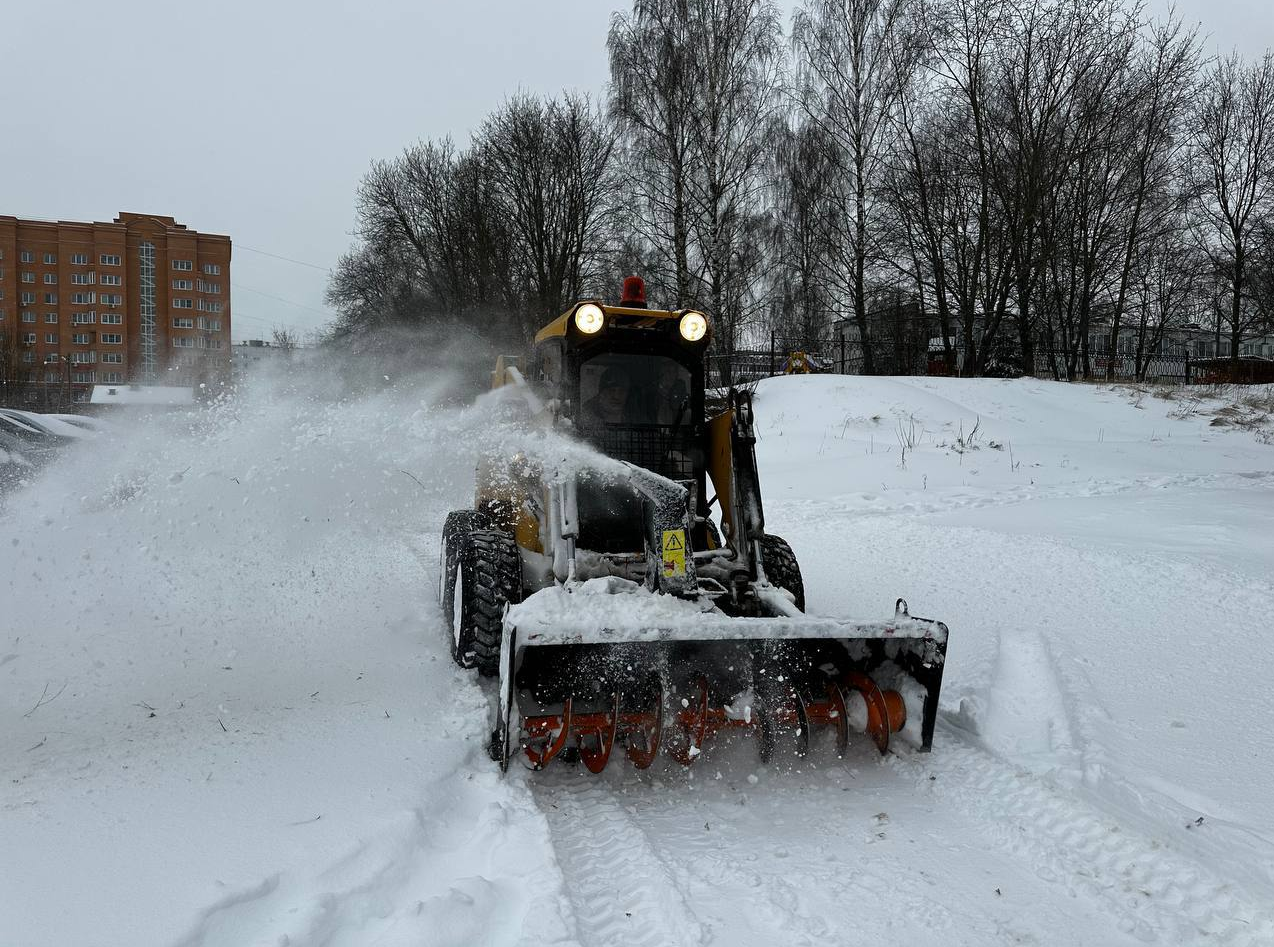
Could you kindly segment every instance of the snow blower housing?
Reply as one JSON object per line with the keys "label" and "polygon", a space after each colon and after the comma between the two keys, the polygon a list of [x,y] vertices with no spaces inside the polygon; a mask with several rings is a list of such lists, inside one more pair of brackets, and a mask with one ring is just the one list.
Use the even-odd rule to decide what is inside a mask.
{"label": "snow blower housing", "polygon": [[580,759],[593,773],[602,771],[617,745],[637,768],[651,765],[661,748],[680,763],[693,764],[716,733],[752,732],[765,760],[778,751],[805,755],[813,738],[828,733],[840,755],[855,732],[866,733],[883,754],[898,734],[926,751],[931,746],[948,633],[942,622],[911,617],[901,598],[889,620],[867,622],[805,616],[801,570],[788,543],[766,531],[757,469],[751,395],[733,388],[714,417],[705,410],[705,354],[711,338],[710,320],[699,311],[646,309],[643,289],[628,279],[622,305],[583,301],[539,331],[528,362],[501,357],[492,386],[509,389],[538,418],[591,445],[601,457],[557,468],[522,456],[487,458],[479,466],[475,508],[451,513],[443,529],[440,598],[450,622],[453,658],[499,680],[499,702],[489,752],[503,768],[518,754],[536,769],[561,756]]}

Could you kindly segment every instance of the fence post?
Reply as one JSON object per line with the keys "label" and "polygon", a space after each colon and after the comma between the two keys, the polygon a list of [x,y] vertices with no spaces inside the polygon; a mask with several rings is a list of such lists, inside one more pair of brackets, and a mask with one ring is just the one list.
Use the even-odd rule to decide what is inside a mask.
{"label": "fence post", "polygon": [[770,341],[769,364],[769,370],[768,374],[772,377],[775,373],[775,367],[776,343],[775,334],[772,330]]}
{"label": "fence post", "polygon": [[846,347],[843,329],[839,337],[839,348],[840,374],[846,374]]}
{"label": "fence post", "polygon": [[1187,346],[1185,354],[1184,367],[1184,373],[1185,374],[1184,385],[1191,385],[1190,360],[1189,350]]}

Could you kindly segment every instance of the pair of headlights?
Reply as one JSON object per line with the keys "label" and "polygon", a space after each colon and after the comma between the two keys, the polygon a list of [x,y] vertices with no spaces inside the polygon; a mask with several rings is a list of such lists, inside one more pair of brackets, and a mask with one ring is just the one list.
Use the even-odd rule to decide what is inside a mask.
{"label": "pair of headlights", "polygon": [[[583,333],[587,335],[595,334],[603,328],[605,321],[605,314],[601,307],[594,303],[585,303],[577,308],[574,315],[575,326]],[[691,310],[684,313],[679,320],[679,330],[682,337],[689,342],[700,341],[706,334],[708,327],[707,317],[701,312]]]}

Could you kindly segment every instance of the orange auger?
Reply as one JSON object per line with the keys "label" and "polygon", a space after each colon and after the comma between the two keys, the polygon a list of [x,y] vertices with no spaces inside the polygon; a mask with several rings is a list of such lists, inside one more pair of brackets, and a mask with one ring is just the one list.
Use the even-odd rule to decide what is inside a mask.
{"label": "orange auger", "polygon": [[808,752],[810,731],[815,725],[833,728],[838,759],[846,754],[851,728],[866,733],[882,755],[888,751],[891,735],[902,729],[908,717],[903,695],[895,690],[883,690],[867,675],[851,669],[838,681],[828,681],[823,699],[806,699],[796,688],[788,688],[777,697],[739,713],[730,706],[711,704],[708,681],[701,676],[691,697],[680,698],[681,707],[672,716],[668,734],[663,734],[663,697],[647,711],[621,712],[621,695],[613,694],[607,710],[575,714],[573,698],[567,698],[560,712],[524,717],[522,749],[532,768],[541,769],[570,746],[576,748],[586,769],[598,774],[606,767],[616,742],[622,743],[633,766],[643,770],[653,763],[662,741],[671,757],[686,767],[694,764],[717,733],[728,730],[753,731],[758,737],[763,762],[771,759],[779,733],[791,736],[795,756],[804,757]]}

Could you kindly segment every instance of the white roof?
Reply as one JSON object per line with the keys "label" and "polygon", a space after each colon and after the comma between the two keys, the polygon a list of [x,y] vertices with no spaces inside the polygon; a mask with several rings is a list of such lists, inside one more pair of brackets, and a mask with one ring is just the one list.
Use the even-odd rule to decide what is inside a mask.
{"label": "white roof", "polygon": [[130,385],[125,384],[113,385],[98,384],[93,387],[90,403],[96,405],[138,405],[161,406],[181,406],[194,404],[194,393],[191,387]]}

